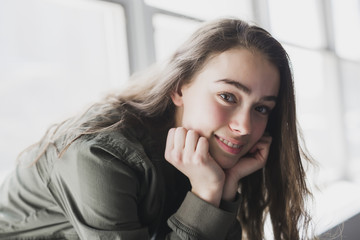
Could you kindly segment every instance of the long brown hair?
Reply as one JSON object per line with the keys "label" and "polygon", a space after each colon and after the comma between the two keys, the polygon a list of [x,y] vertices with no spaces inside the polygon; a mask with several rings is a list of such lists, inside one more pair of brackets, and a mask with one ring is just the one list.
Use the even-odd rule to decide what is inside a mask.
{"label": "long brown hair", "polygon": [[[273,139],[266,167],[242,179],[240,183],[242,200],[238,215],[243,228],[244,236],[252,240],[264,238],[264,222],[267,212],[270,214],[275,239],[300,239],[301,232],[306,232],[310,218],[305,210],[304,202],[309,192],[305,179],[305,174],[302,163],[302,159],[309,160],[305,155],[301,155],[302,151],[299,145],[295,103],[293,79],[288,56],[281,44],[262,28],[247,23],[238,19],[220,19],[203,25],[161,66],[134,77],[124,89],[115,94],[111,95],[104,101],[95,105],[79,118],[68,121],[58,126],[53,135],[53,139],[69,133],[66,138],[63,150],[80,136],[101,131],[118,129],[130,123],[129,119],[136,119],[138,123],[147,124],[154,119],[165,122],[156,127],[166,130],[173,125],[175,107],[172,103],[170,96],[193,77],[204,65],[207,59],[211,56],[236,47],[240,47],[259,52],[277,67],[280,73],[280,88],[277,105],[270,116],[267,128]],[[306,234],[302,236],[306,239]]]}

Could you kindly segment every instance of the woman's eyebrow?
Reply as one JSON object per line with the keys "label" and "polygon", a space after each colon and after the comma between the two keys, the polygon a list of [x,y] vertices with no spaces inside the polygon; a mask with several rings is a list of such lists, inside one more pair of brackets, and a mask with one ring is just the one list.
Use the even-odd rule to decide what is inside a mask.
{"label": "woman's eyebrow", "polygon": [[[251,95],[251,89],[242,84],[237,81],[229,79],[221,79],[216,81],[217,82],[228,84],[234,86],[240,90],[244,92],[249,95],[250,93]],[[276,102],[277,101],[277,97],[275,96],[266,96],[261,98],[262,101],[272,101]]]}
{"label": "woman's eyebrow", "polygon": [[227,84],[235,86],[235,87],[244,92],[247,94],[250,94],[251,92],[251,90],[249,88],[242,84],[237,81],[229,79],[222,79],[215,81],[218,82],[225,83]]}

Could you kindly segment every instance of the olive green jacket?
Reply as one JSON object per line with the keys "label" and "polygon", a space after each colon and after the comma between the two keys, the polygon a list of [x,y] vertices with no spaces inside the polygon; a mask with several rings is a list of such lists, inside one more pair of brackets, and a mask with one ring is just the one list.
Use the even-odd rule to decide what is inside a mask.
{"label": "olive green jacket", "polygon": [[190,187],[188,179],[163,159],[163,153],[159,154],[144,144],[144,137],[130,131],[126,134],[118,132],[96,134],[80,138],[73,142],[60,158],[58,150],[62,148],[61,143],[50,145],[39,160],[35,160],[42,148],[35,147],[23,154],[15,170],[3,183],[0,189],[0,239],[106,239],[136,240],[149,239],[212,239],[216,240],[227,239],[241,239],[241,227],[235,216],[240,202],[222,202],[220,208],[216,208],[189,192]]}

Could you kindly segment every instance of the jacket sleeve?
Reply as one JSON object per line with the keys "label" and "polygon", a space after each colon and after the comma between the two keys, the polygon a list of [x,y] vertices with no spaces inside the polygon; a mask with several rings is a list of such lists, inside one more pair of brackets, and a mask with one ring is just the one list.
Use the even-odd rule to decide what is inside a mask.
{"label": "jacket sleeve", "polygon": [[[130,166],[105,150],[87,143],[78,143],[75,141],[60,159],[56,159],[51,172],[48,186],[55,200],[62,210],[64,215],[75,229],[80,238],[86,240],[96,239],[123,240],[128,240],[149,239],[148,228],[140,222],[138,207],[139,203],[140,183],[141,176]],[[126,161],[138,164],[138,156],[129,154]]]}
{"label": "jacket sleeve", "polygon": [[239,196],[235,202],[228,202],[222,201],[219,209],[199,198],[191,192],[188,192],[182,204],[176,213],[168,219],[168,224],[173,231],[170,235],[178,235],[178,239],[182,239],[199,240],[197,239],[216,240],[226,239],[229,240],[241,240],[241,228],[240,224],[236,219],[236,218],[240,200]]}

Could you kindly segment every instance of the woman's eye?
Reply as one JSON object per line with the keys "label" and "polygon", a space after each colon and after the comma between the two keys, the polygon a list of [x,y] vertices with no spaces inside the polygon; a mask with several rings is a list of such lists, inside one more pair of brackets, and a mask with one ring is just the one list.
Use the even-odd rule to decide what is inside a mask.
{"label": "woman's eye", "polygon": [[234,95],[230,93],[222,93],[219,95],[224,101],[232,103],[236,103],[236,99]]}
{"label": "woman's eye", "polygon": [[265,106],[259,106],[255,108],[255,110],[264,115],[268,115],[270,113],[271,109],[269,107]]}

